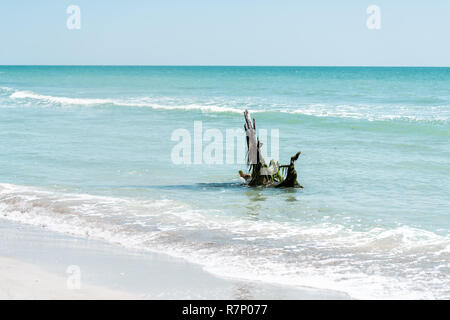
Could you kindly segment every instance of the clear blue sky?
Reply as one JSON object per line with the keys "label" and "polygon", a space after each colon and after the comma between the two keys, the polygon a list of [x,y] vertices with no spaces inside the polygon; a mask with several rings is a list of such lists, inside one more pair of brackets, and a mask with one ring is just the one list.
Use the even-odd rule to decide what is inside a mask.
{"label": "clear blue sky", "polygon": [[[450,0],[419,1],[413,0],[341,0],[287,1],[279,0],[186,0],[135,1],[78,0],[1,0],[0,5],[0,64],[110,64],[133,65],[327,65],[450,66]],[[367,15],[366,8],[374,3],[381,8],[381,30],[369,30],[366,26]],[[67,15],[66,10],[73,3],[81,8],[81,30],[69,30],[66,26]]]}

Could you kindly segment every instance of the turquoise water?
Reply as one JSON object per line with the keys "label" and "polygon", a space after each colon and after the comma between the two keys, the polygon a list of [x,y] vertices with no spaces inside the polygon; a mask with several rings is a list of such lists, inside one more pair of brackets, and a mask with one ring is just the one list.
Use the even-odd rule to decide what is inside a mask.
{"label": "turquoise water", "polygon": [[[205,269],[219,275],[272,282],[342,290],[357,298],[450,298],[450,178],[450,68],[278,67],[14,67],[0,67],[0,213],[2,218],[39,225],[52,230],[99,238],[135,248],[165,252],[203,265]],[[257,128],[279,131],[279,161],[284,164],[300,149],[302,154],[296,164],[303,190],[252,189],[244,186],[236,171],[246,168],[241,159],[231,164],[175,164],[170,156],[177,143],[170,138],[176,129],[185,129],[194,136],[194,121],[202,121],[203,130],[217,128],[225,138],[227,129],[243,129],[245,108],[256,120]]]}

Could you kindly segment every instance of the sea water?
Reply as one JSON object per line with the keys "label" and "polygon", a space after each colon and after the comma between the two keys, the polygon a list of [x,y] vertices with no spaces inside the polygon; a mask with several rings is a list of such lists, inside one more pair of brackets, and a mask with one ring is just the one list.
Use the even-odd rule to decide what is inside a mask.
{"label": "sea water", "polygon": [[[162,252],[200,264],[208,271],[221,276],[344,291],[355,298],[450,298],[450,68],[282,67],[28,67],[0,66],[0,217],[57,231],[102,239],[132,248]],[[200,122],[203,130],[216,129],[226,137],[226,129],[243,129],[245,108],[256,118],[256,128],[279,133],[279,162],[285,165],[298,150],[302,153],[295,166],[304,189],[249,188],[243,185],[236,171],[246,170],[245,159],[238,158],[232,163],[225,162],[225,140],[222,163],[174,163],[173,151],[178,142],[172,138],[176,130],[192,133],[191,145],[194,151],[194,124]],[[265,147],[268,161],[271,155],[270,136]]]}

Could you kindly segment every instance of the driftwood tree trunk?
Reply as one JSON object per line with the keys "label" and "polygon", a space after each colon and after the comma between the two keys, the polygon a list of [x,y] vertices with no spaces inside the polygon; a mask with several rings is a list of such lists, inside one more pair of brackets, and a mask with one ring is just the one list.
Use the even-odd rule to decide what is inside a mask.
{"label": "driftwood tree trunk", "polygon": [[245,110],[244,115],[246,122],[244,126],[246,132],[246,136],[248,151],[247,163],[250,167],[251,171],[249,186],[260,186],[269,185],[273,184],[273,179],[271,175],[267,171],[267,166],[263,157],[260,149],[262,145],[256,135],[256,130],[255,119],[252,120],[247,110]]}
{"label": "driftwood tree trunk", "polygon": [[241,170],[239,174],[248,181],[249,186],[270,186],[277,182],[279,183],[274,187],[301,187],[297,181],[297,172],[295,171],[294,162],[298,159],[300,152],[293,156],[289,165],[282,166],[287,172],[286,177],[284,180],[279,171],[280,166],[272,160],[268,166],[263,157],[261,151],[262,144],[257,137],[256,130],[255,119],[252,120],[247,110],[244,111],[245,122],[244,127],[246,134],[246,140],[248,149],[247,164],[250,169],[250,175],[244,175]]}
{"label": "driftwood tree trunk", "polygon": [[248,156],[247,161],[248,165],[260,163],[265,164],[265,162],[260,151],[261,144],[258,139],[256,135],[256,130],[255,119],[252,120],[247,110],[245,110],[244,115],[246,123],[244,124],[244,128],[246,132],[247,145],[248,149]]}

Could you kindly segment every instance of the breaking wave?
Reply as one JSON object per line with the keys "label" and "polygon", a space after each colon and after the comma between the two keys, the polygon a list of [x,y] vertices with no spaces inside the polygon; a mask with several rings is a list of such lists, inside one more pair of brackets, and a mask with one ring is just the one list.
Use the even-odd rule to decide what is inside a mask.
{"label": "breaking wave", "polygon": [[0,183],[0,218],[33,225],[59,232],[105,240],[132,248],[166,253],[202,265],[208,271],[220,276],[342,291],[355,298],[372,299],[446,299],[450,298],[450,280],[448,276],[450,259],[450,240],[448,236],[440,236],[432,232],[406,226],[391,228],[375,228],[364,232],[324,221],[308,227],[292,222],[279,222],[268,219],[258,221],[223,215],[220,210],[206,212],[169,199],[146,200],[63,193],[36,188]]}
{"label": "breaking wave", "polygon": [[242,113],[242,110],[234,108],[209,105],[199,105],[195,104],[179,105],[163,105],[151,102],[149,98],[114,99],[88,98],[78,98],[58,97],[46,95],[42,95],[27,91],[17,91],[10,95],[10,99],[31,99],[53,104],[65,106],[85,106],[108,105],[131,107],[148,107],[153,109],[174,110],[198,110],[204,112],[225,112]]}
{"label": "breaking wave", "polygon": [[3,87],[1,90],[8,94],[9,99],[29,105],[74,106],[94,106],[109,105],[125,107],[144,107],[163,110],[197,111],[208,113],[225,113],[242,114],[243,110],[248,109],[253,113],[275,113],[298,114],[317,117],[327,117],[357,119],[362,119],[372,121],[401,120],[410,121],[425,121],[442,122],[447,123],[450,117],[450,106],[429,106],[425,107],[419,106],[349,105],[330,105],[317,103],[301,106],[293,106],[285,104],[275,104],[265,105],[262,103],[253,103],[238,101],[224,101],[219,99],[208,103],[199,103],[182,101],[177,101],[167,104],[163,104],[164,99],[147,97],[115,99],[107,98],[83,98],[63,97],[39,94],[29,91],[16,90]]}

